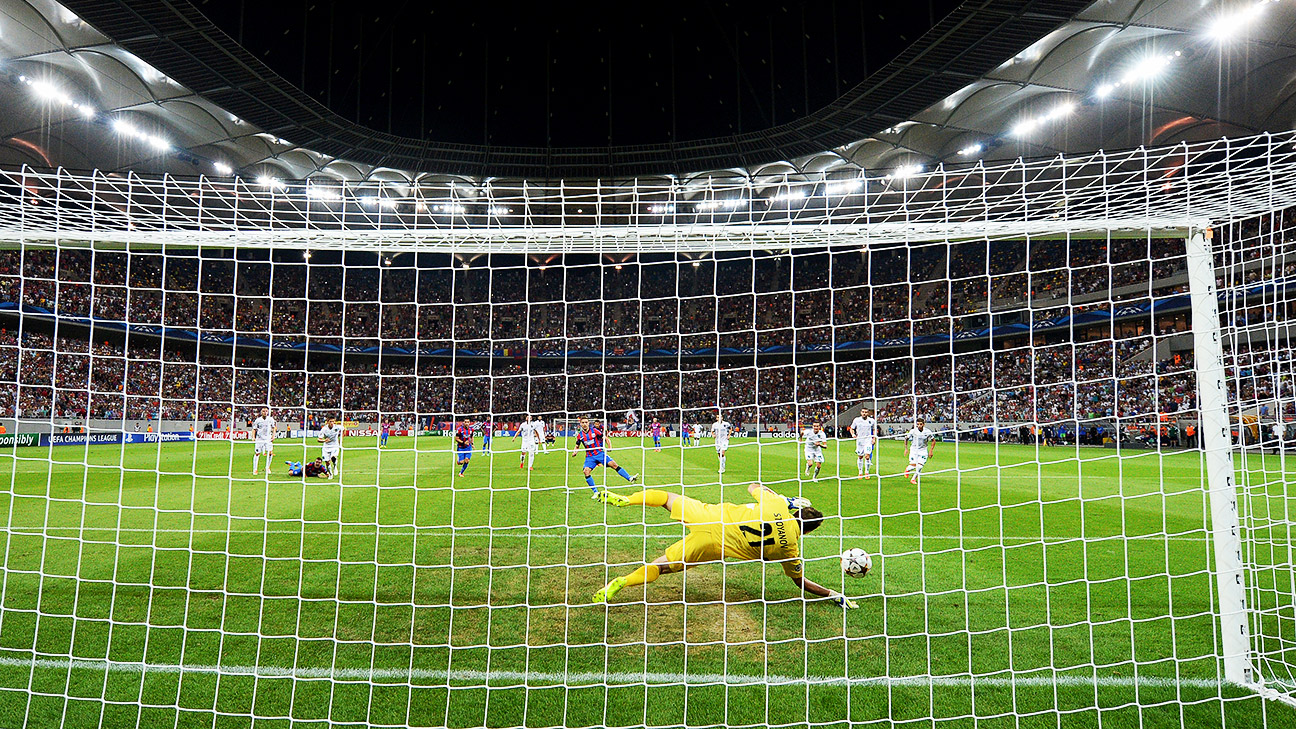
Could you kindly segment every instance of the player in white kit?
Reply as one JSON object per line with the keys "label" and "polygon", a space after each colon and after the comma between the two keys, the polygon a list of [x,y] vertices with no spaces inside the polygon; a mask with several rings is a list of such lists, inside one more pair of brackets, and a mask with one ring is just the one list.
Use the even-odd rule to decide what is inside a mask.
{"label": "player in white kit", "polygon": [[918,418],[915,423],[915,427],[911,429],[905,434],[904,438],[909,441],[909,464],[904,472],[907,477],[913,470],[913,474],[910,478],[911,483],[917,484],[919,476],[929,457],[934,451],[936,440],[935,432],[926,427],[924,419]]}
{"label": "player in white kit", "polygon": [[877,433],[877,423],[869,410],[865,409],[851,422],[850,431],[856,440],[857,470],[857,478],[871,478],[869,471],[872,462],[872,457],[878,440]]}
{"label": "player in white kit", "polygon": [[726,454],[729,442],[729,438],[731,427],[723,418],[721,413],[717,412],[715,421],[711,428],[713,438],[719,464],[718,473],[722,474],[725,473],[726,463]]}
{"label": "player in white kit", "polygon": [[812,427],[804,430],[801,437],[804,442],[804,453],[806,460],[806,474],[813,468],[813,478],[817,481],[824,461],[823,446],[827,443],[828,437],[824,430],[821,422],[815,422]]}
{"label": "player in white kit", "polygon": [[321,429],[318,440],[322,445],[322,458],[329,467],[329,479],[334,477],[340,472],[339,459],[341,448],[340,442],[343,430],[333,417],[327,419],[325,427]]}
{"label": "player in white kit", "polygon": [[701,423],[694,424],[694,443],[695,447],[702,445],[702,441],[705,431],[704,425]]}
{"label": "player in white kit", "polygon": [[519,468],[523,468],[525,463],[526,470],[533,470],[534,456],[538,452],[540,443],[543,439],[543,427],[528,414],[524,422],[520,424],[518,430],[515,434],[514,439],[521,437],[522,441]]}
{"label": "player in white kit", "polygon": [[254,459],[252,475],[258,475],[259,461],[262,454],[266,454],[267,460],[266,475],[270,475],[273,461],[273,441],[275,437],[276,422],[271,416],[269,408],[263,406],[260,416],[255,419],[252,424],[254,435]]}
{"label": "player in white kit", "polygon": [[547,427],[543,418],[537,418],[534,422],[535,430],[538,444],[544,453],[548,453],[548,440]]}

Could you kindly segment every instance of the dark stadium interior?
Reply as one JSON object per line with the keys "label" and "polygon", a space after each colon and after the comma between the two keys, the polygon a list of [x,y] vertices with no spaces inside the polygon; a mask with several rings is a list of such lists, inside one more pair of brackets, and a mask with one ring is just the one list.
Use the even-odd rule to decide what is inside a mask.
{"label": "dark stadium interior", "polygon": [[827,105],[893,58],[959,3],[951,0],[934,0],[886,5],[853,2],[741,2],[719,0],[658,6],[568,3],[404,3],[376,4],[277,0],[194,0],[194,4],[230,37],[329,109],[370,128],[409,137],[456,143],[539,146],[591,146],[654,143],[721,136],[770,128]]}

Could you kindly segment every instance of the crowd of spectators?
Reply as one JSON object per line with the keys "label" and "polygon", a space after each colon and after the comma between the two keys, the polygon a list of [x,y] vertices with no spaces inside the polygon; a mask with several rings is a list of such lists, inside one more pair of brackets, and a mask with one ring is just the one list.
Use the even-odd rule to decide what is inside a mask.
{"label": "crowd of spectators", "polygon": [[[341,346],[420,348],[505,348],[532,351],[736,348],[793,347],[811,349],[853,342],[954,334],[984,326],[989,311],[1027,318],[1042,308],[1062,314],[1096,306],[1083,298],[1148,300],[1176,287],[1185,261],[1182,241],[1122,239],[939,244],[860,251],[802,252],[697,260],[584,261],[573,256],[550,267],[522,258],[472,262],[447,256],[442,260],[370,254],[262,254],[257,260],[231,251],[132,252],[38,247],[0,251],[0,301],[27,304],[64,315],[201,331],[210,336],[253,336],[286,345],[310,341]],[[1122,289],[1150,278],[1164,284],[1123,293]]]}
{"label": "crowd of spectators", "polygon": [[[563,368],[534,359],[460,361],[320,355],[250,359],[227,353],[196,356],[193,347],[176,346],[161,338],[134,336],[127,347],[121,341],[0,330],[0,418],[171,420],[202,422],[242,416],[267,403],[282,421],[304,422],[309,415],[368,421],[493,414],[500,418],[531,412],[566,418],[581,413],[620,413],[630,408],[666,422],[709,422],[718,407],[730,422],[780,424],[832,419],[851,405],[868,400],[879,402],[879,420],[902,423],[920,415],[937,424],[961,423],[1095,421],[1175,413],[1196,406],[1192,350],[1157,351],[1155,336],[921,357],[756,366],[729,366],[678,359],[629,363],[575,360]],[[1242,347],[1228,359],[1230,380],[1242,401],[1294,402],[1290,349],[1252,346]]]}
{"label": "crowd of spectators", "polygon": [[[789,423],[831,418],[859,400],[877,400],[884,420],[908,420],[919,413],[936,423],[1122,418],[1193,408],[1192,353],[1159,340],[1187,329],[1187,311],[1160,313],[1131,324],[1115,323],[1115,307],[1183,291],[1186,261],[1183,240],[1137,239],[998,241],[690,259],[590,260],[573,257],[544,266],[520,257],[409,259],[357,254],[285,255],[224,250],[157,253],[35,247],[0,252],[0,301],[39,307],[63,316],[187,330],[206,336],[260,338],[273,345],[260,355],[242,350],[198,348],[169,336],[57,336],[28,328],[18,337],[16,316],[0,336],[0,416],[215,421],[269,403],[285,421],[302,421],[308,412],[364,420],[476,413],[618,413],[630,407],[667,422],[708,420],[719,407],[731,422]],[[1112,324],[1064,330],[1050,339],[1028,334],[961,353],[928,356],[897,348],[869,359],[733,366],[677,353],[721,347],[756,350],[772,346],[827,350],[846,343],[965,333],[998,321],[1054,325],[1080,313],[1112,312]],[[1281,347],[1236,347],[1229,369],[1243,399],[1292,398],[1290,355]],[[391,346],[428,350],[506,350],[509,356],[484,359],[323,354],[276,349],[304,342],[351,347]],[[1296,272],[1259,242],[1220,263],[1223,278],[1259,283]],[[1234,309],[1236,327],[1296,318],[1296,303],[1278,298]],[[658,359],[550,358],[529,356],[584,349],[617,355],[637,349],[662,355]],[[1247,234],[1263,240],[1266,227],[1260,224]]]}

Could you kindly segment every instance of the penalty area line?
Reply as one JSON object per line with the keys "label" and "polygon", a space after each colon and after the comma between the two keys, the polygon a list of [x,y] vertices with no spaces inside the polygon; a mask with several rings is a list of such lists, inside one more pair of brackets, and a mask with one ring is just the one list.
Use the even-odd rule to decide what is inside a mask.
{"label": "penalty area line", "polygon": [[144,674],[201,674],[309,680],[362,681],[421,683],[430,681],[490,685],[541,685],[548,686],[721,684],[736,685],[795,685],[911,687],[1116,687],[1217,689],[1231,684],[1216,679],[1139,676],[1032,675],[863,677],[643,672],[568,672],[436,669],[287,667],[235,665],[145,663],[76,658],[19,658],[0,655],[0,668],[39,669]]}

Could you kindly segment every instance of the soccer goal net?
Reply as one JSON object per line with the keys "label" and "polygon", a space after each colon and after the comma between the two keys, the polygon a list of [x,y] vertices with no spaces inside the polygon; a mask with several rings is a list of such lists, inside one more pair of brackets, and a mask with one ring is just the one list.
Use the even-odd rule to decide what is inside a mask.
{"label": "soccer goal net", "polygon": [[[129,177],[17,169],[0,173],[0,575],[0,716],[26,726],[839,726],[1281,725],[1296,719],[1296,580],[1293,576],[1293,302],[1296,139],[1283,135],[1090,156],[875,175],[861,170],[678,183],[385,185]],[[851,549],[871,556],[868,575],[848,576],[841,555]]]}

